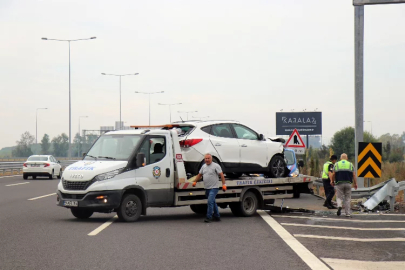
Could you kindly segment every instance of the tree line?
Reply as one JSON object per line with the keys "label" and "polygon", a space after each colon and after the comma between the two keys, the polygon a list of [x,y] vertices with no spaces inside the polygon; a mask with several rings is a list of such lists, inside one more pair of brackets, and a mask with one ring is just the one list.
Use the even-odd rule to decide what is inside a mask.
{"label": "tree line", "polygon": [[[16,141],[16,145],[12,151],[12,157],[28,157],[33,154],[52,155],[58,157],[67,157],[69,148],[69,137],[64,133],[63,133],[52,138],[52,141],[47,133],[44,135],[39,145],[34,145],[35,137],[27,131],[21,135],[20,140]],[[98,137],[97,135],[80,136],[77,132],[73,141],[72,146],[72,150],[71,157],[81,157],[83,152],[87,152],[91,146]]]}

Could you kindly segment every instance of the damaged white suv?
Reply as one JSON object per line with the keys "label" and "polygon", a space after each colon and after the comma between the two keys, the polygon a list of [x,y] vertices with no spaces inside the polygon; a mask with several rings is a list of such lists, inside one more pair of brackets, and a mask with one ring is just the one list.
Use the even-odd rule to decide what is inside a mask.
{"label": "damaged white suv", "polygon": [[179,134],[180,143],[187,172],[194,175],[198,173],[199,169],[204,163],[204,155],[208,153],[212,155],[214,162],[220,164],[225,174],[229,177],[238,177],[244,174],[258,173],[274,178],[287,176],[289,172],[285,162],[283,144],[277,140],[265,139],[263,135],[256,132],[252,129],[235,121],[188,121],[184,122],[176,122],[171,124],[173,128],[179,128],[183,131]]}

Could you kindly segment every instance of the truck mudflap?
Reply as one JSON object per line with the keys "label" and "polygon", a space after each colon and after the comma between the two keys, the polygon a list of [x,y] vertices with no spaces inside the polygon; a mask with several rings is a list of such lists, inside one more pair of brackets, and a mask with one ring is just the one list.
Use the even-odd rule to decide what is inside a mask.
{"label": "truck mudflap", "polygon": [[71,208],[84,208],[91,209],[95,212],[109,212],[119,207],[121,201],[122,193],[124,193],[120,190],[116,190],[112,191],[103,191],[89,192],[85,194],[76,194],[62,193],[61,191],[57,191],[57,205],[62,207]]}

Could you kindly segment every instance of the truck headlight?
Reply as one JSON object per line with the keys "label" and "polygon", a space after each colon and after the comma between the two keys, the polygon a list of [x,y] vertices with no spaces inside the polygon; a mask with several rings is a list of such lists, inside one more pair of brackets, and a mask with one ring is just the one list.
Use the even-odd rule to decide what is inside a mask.
{"label": "truck headlight", "polygon": [[113,178],[117,175],[121,173],[122,172],[124,168],[119,169],[115,170],[105,173],[101,174],[100,174],[96,176],[95,175],[95,180],[98,181],[102,181]]}

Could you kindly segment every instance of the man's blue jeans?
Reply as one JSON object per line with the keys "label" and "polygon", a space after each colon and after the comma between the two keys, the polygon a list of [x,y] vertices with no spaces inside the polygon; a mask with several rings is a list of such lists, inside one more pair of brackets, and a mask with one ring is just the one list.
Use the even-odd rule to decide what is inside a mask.
{"label": "man's blue jeans", "polygon": [[217,204],[216,205],[215,199],[218,192],[218,188],[215,188],[211,189],[207,189],[206,192],[206,196],[208,199],[208,205],[206,218],[211,219],[213,215],[218,218],[220,217]]}

